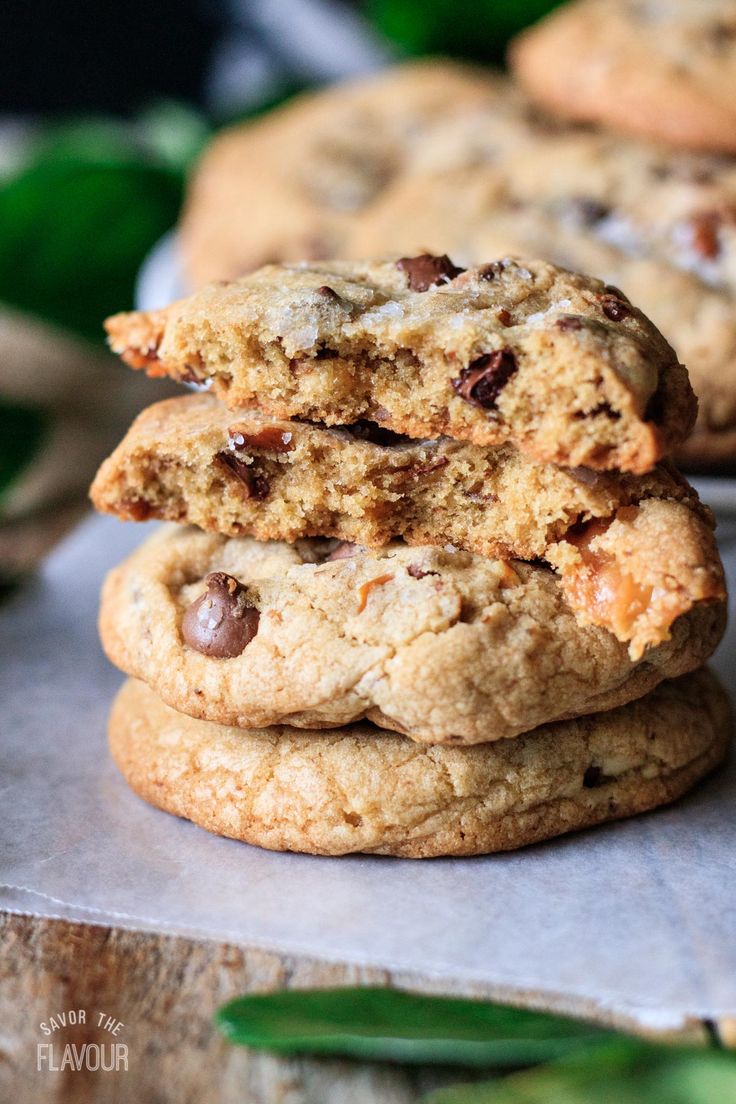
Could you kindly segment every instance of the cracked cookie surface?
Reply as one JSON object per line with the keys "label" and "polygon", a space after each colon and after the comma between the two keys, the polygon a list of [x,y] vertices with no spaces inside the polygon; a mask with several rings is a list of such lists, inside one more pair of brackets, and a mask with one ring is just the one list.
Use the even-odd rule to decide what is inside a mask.
{"label": "cracked cookie surface", "polygon": [[212,387],[230,408],[257,407],[275,415],[346,425],[364,417],[412,437],[448,436],[485,445],[510,442],[542,462],[644,472],[688,434],[695,420],[696,404],[686,371],[658,330],[616,288],[543,262],[506,258],[462,271],[446,257],[421,256],[392,262],[339,262],[269,266],[239,281],[212,286],[161,311],[115,315],[106,323],[111,346],[130,366]]}
{"label": "cracked cookie surface", "polygon": [[563,5],[514,41],[510,53],[511,64],[524,89],[545,107],[568,118],[599,123],[629,133],[693,149],[736,152],[736,11],[731,0],[579,0]]}
{"label": "cracked cookie surface", "polygon": [[109,731],[112,755],[127,782],[144,800],[216,833],[271,849],[334,855],[362,852],[409,857],[481,854],[524,846],[563,833],[641,812],[676,799],[723,760],[731,734],[730,705],[711,672],[702,670],[661,686],[642,699],[609,712],[548,725],[513,740],[467,748],[421,746],[363,723],[329,732],[277,727],[245,731],[189,718],[164,705],[148,687],[131,680],[121,690],[111,712]]}
{"label": "cracked cookie surface", "polygon": [[[673,622],[670,639],[632,661],[625,645],[606,629],[580,623],[554,573],[541,565],[500,561],[444,549],[398,545],[370,552],[316,540],[289,544],[219,536],[167,525],[108,575],[103,591],[100,628],[108,658],[125,672],[146,682],[171,706],[193,716],[246,728],[281,723],[307,728],[337,726],[365,718],[425,742],[475,743],[511,737],[554,719],[608,709],[641,696],[662,680],[695,669],[712,653],[724,629],[725,602],[701,602]],[[250,637],[238,655],[218,659],[203,652],[229,640],[228,619],[232,613]],[[195,631],[184,615],[196,605]],[[251,610],[258,630],[252,636]],[[574,565],[578,551],[569,549]]]}

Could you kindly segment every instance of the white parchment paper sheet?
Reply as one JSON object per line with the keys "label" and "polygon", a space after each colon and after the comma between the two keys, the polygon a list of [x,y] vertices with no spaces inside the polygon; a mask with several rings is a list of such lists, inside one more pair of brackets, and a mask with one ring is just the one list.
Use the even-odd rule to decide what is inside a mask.
{"label": "white parchment paper sheet", "polygon": [[[416,862],[372,857],[328,859],[270,853],[216,837],[145,805],[128,790],[106,755],[105,715],[121,678],[102,657],[94,628],[102,574],[146,535],[144,527],[91,517],[50,556],[39,578],[0,609],[0,885],[1,908],[204,937],[417,974],[441,983],[493,986],[510,993],[528,991],[586,1003],[651,1024],[676,1025],[689,1016],[714,1017],[736,1014],[736,771],[733,765],[673,808],[509,854],[477,859]],[[714,664],[733,685],[736,638],[733,627]],[[736,589],[736,528],[720,528],[732,589]]]}

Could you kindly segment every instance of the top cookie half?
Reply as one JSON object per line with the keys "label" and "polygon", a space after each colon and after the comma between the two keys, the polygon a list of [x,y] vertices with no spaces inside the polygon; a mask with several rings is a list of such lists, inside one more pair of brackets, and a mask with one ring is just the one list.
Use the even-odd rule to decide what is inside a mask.
{"label": "top cookie half", "polygon": [[686,371],[656,327],[615,288],[544,262],[507,258],[461,271],[446,257],[423,256],[391,262],[326,262],[268,266],[238,281],[212,285],[160,311],[120,313],[105,323],[112,348],[132,367],[209,387],[232,409],[257,407],[273,415],[345,425],[365,417],[409,436],[427,438],[444,435],[486,446],[510,442],[541,462],[644,473],[686,436],[694,424],[696,403]]}

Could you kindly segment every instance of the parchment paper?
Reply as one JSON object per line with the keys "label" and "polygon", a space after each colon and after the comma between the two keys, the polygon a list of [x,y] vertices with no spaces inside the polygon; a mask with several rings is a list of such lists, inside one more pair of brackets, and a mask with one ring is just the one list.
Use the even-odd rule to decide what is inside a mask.
{"label": "parchment paper", "polygon": [[[0,609],[0,683],[1,723],[0,908],[208,938],[414,974],[446,986],[488,987],[512,997],[530,993],[553,1008],[576,1002],[652,1026],[677,1026],[688,1018],[736,1015],[736,771],[733,765],[675,807],[510,854],[478,859],[416,862],[370,857],[328,859],[270,853],[216,837],[145,805],[129,791],[106,756],[105,716],[121,676],[106,663],[98,645],[94,623],[102,574],[146,535],[146,527],[91,517],[54,552],[38,579]],[[736,637],[732,629],[714,664],[729,683],[733,680]],[[721,527],[723,549],[736,590],[736,525]]]}

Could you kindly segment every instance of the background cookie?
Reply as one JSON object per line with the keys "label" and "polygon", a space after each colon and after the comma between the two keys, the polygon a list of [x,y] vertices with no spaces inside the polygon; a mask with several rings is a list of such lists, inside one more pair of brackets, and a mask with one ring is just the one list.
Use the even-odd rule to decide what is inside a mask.
{"label": "background cookie", "polygon": [[447,61],[429,59],[409,64],[332,89],[305,94],[259,119],[223,132],[210,146],[192,178],[182,222],[182,249],[188,274],[195,288],[213,279],[237,277],[264,264],[289,259],[322,258],[340,255],[342,237],[351,220],[411,163],[429,131],[474,105],[493,105],[503,83],[487,71]]}
{"label": "background cookie", "polygon": [[736,11],[731,0],[658,0],[649,3],[618,0],[579,0],[562,6],[517,39],[510,52],[512,68],[526,90],[547,108],[573,119],[596,122],[686,148],[736,152]]}
{"label": "background cookie", "polygon": [[[148,682],[168,704],[191,715],[245,728],[286,722],[304,728],[331,727],[366,718],[426,742],[474,743],[512,736],[557,718],[607,709],[641,696],[663,679],[695,669],[713,652],[724,626],[725,602],[702,602],[674,622],[671,639],[634,660],[610,631],[579,623],[554,572],[541,565],[500,561],[444,549],[398,545],[333,560],[334,541],[302,541],[295,545],[221,537],[171,525],[158,532],[109,575],[103,590],[100,627],[104,646],[111,661],[127,673]],[[575,583],[585,590],[586,568],[569,549]],[[624,540],[639,546],[638,532],[622,522]],[[670,556],[683,554],[678,542],[669,541]]]}
{"label": "background cookie", "polygon": [[731,734],[730,708],[726,696],[710,672],[704,670],[663,685],[643,699],[613,711],[550,725],[512,740],[465,749],[420,746],[364,724],[327,732],[302,732],[282,727],[245,731],[190,719],[167,707],[142,682],[126,682],[113,707],[109,725],[111,753],[127,782],[144,800],[217,833],[269,848],[329,855],[363,852],[411,857],[478,854],[520,847],[561,833],[641,812],[677,798],[722,760]]}

